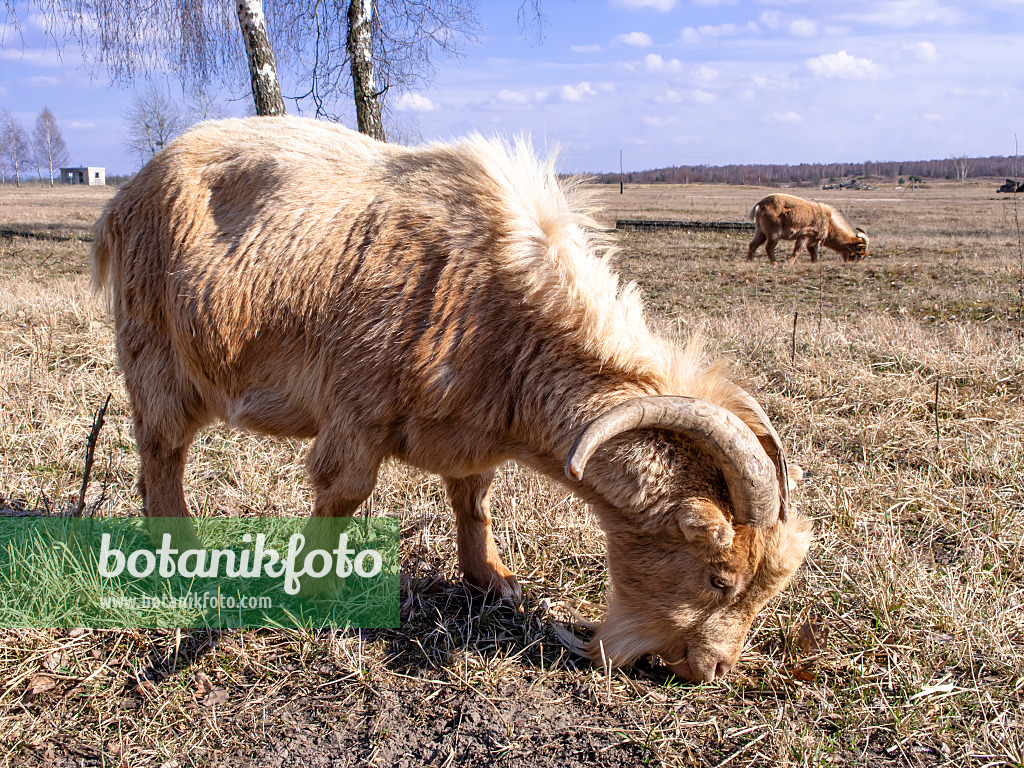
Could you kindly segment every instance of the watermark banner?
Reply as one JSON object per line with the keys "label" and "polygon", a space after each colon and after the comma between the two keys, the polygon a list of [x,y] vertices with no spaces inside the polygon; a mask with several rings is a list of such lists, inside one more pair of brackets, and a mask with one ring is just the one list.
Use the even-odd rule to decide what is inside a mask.
{"label": "watermark banner", "polygon": [[395,518],[221,517],[192,519],[0,517],[0,627],[63,628],[281,627],[332,628],[398,627],[399,621],[399,520]]}

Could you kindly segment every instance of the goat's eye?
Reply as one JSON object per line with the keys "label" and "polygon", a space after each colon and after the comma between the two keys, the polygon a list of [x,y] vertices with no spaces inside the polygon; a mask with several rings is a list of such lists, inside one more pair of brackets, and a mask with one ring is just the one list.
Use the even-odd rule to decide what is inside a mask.
{"label": "goat's eye", "polygon": [[711,579],[711,585],[716,589],[723,591],[727,590],[730,586],[728,582],[722,578],[718,576],[712,576]]}

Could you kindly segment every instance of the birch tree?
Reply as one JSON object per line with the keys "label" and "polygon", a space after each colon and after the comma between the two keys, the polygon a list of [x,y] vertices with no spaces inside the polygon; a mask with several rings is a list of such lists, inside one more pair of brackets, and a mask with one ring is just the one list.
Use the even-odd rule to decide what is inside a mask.
{"label": "birch tree", "polygon": [[957,181],[960,183],[966,183],[970,167],[970,159],[966,156],[958,156],[953,158],[952,162]]}
{"label": "birch tree", "polygon": [[4,0],[8,23],[17,31],[21,24],[17,12],[19,4],[37,12],[51,38],[60,46],[70,39],[78,43],[87,67],[96,75],[104,73],[119,86],[129,86],[156,73],[168,74],[178,78],[187,92],[194,92],[213,82],[237,86],[246,70],[258,114],[284,114],[285,108],[262,1],[254,0],[183,2],[179,0],[35,0],[21,4],[11,0]]}
{"label": "birch tree", "polygon": [[379,100],[380,92],[377,90],[373,57],[373,17],[374,4],[373,0],[351,0],[348,11],[347,50],[350,62],[353,92],[357,118],[357,125],[360,132],[382,141],[386,141]]}
{"label": "birch tree", "polygon": [[32,136],[33,150],[37,165],[40,170],[40,181],[42,181],[42,167],[48,171],[50,187],[54,186],[55,170],[69,162],[69,153],[65,142],[60,131],[55,117],[48,107],[45,107],[36,120]]}
{"label": "birch tree", "polygon": [[286,110],[277,71],[277,66],[267,31],[267,27],[261,0],[239,0],[237,7],[238,15],[251,81],[251,87],[257,114],[265,116],[284,115]]}
{"label": "birch tree", "polygon": [[5,108],[0,119],[0,129],[3,135],[0,144],[6,156],[8,166],[12,171],[16,186],[21,187],[21,174],[30,158],[30,144],[27,133],[21,123],[10,108]]}
{"label": "birch tree", "polygon": [[[286,107],[278,72],[287,73],[295,93],[286,98],[319,117],[340,121],[342,102],[354,103],[359,130],[384,138],[383,114],[400,94],[421,89],[434,78],[436,57],[457,55],[479,30],[477,11],[479,0],[275,0],[264,5],[260,0],[195,0],[31,0],[26,3],[3,0],[11,26],[19,29],[18,5],[27,6],[42,16],[51,37],[60,45],[68,39],[76,41],[96,74],[105,71],[116,84],[127,85],[160,70],[179,78],[186,92],[195,94],[214,82],[234,88],[247,79],[258,115],[284,114]],[[517,18],[524,34],[535,31],[539,41],[543,20],[540,0],[522,0]]]}

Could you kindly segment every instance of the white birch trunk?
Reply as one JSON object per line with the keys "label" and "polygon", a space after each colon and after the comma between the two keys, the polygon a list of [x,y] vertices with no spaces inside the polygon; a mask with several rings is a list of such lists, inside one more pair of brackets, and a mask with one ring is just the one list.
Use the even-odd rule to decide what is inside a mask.
{"label": "white birch trunk", "polygon": [[350,60],[358,130],[362,133],[382,141],[386,141],[375,79],[372,42],[373,24],[373,0],[350,0],[348,15],[349,26],[347,40],[347,47]]}
{"label": "white birch trunk", "polygon": [[248,60],[253,94],[257,115],[268,116],[287,114],[277,73],[276,64],[266,31],[266,21],[261,0],[237,0],[238,15]]}

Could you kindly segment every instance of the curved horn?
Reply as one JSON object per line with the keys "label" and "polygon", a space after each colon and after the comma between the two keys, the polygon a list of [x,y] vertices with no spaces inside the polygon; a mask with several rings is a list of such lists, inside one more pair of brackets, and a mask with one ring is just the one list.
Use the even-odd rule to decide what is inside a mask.
{"label": "curved horn", "polygon": [[779,435],[772,425],[767,414],[756,400],[745,390],[736,385],[733,395],[739,398],[745,407],[750,411],[751,415],[764,429],[765,435],[754,433],[762,447],[775,466],[780,498],[780,520],[785,523],[788,513],[789,473],[784,449]]}
{"label": "curved horn", "polygon": [[610,409],[590,422],[572,445],[564,470],[570,478],[581,480],[587,461],[604,441],[625,432],[645,428],[658,428],[677,432],[688,437],[709,454],[723,473],[732,503],[735,523],[760,527],[770,527],[783,514],[787,490],[785,475],[780,480],[769,456],[751,429],[736,415],[722,407],[700,399],[678,396],[657,396],[632,399]]}

